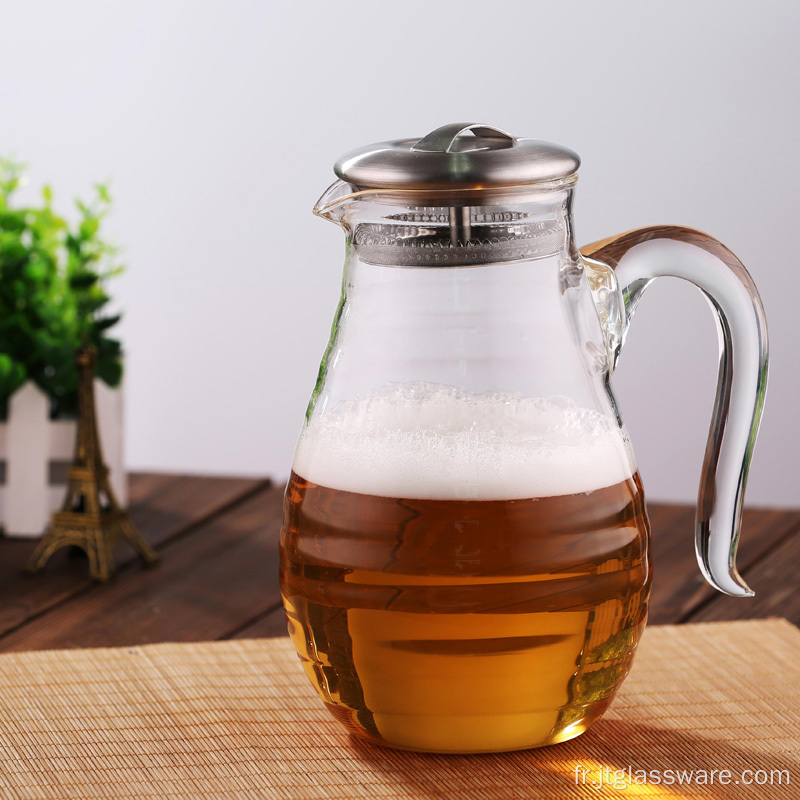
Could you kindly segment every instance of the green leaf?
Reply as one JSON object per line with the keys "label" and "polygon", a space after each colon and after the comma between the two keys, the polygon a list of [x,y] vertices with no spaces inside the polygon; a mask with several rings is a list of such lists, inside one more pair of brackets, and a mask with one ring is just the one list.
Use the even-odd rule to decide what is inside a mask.
{"label": "green leaf", "polygon": [[0,157],[0,197],[3,201],[3,205],[7,204],[9,198],[19,186],[21,182],[23,173],[25,169],[25,165],[11,158],[4,158]]}
{"label": "green leaf", "polygon": [[43,260],[36,258],[38,259],[31,259],[25,266],[24,273],[27,278],[32,281],[42,281],[46,279],[48,275],[48,266]]}
{"label": "green leaf", "polygon": [[117,359],[99,359],[96,365],[96,375],[108,385],[112,387],[116,387],[121,383],[123,372],[122,362]]}
{"label": "green leaf", "polygon": [[75,289],[87,289],[95,285],[99,281],[100,277],[97,273],[88,271],[70,276],[69,284],[70,288]]}
{"label": "green leaf", "polygon": [[12,210],[4,210],[0,212],[0,229],[6,231],[21,232],[25,230],[26,226],[26,213]]}
{"label": "green leaf", "polygon": [[94,330],[98,332],[107,330],[117,324],[121,319],[121,313],[110,317],[101,318],[94,320]]}
{"label": "green leaf", "polygon": [[110,338],[103,338],[98,341],[95,344],[98,349],[98,354],[101,359],[118,359],[122,353],[122,348],[121,344],[118,340]]}
{"label": "green leaf", "polygon": [[109,205],[111,204],[111,199],[109,189],[109,180],[103,183],[99,183],[95,184],[96,191],[99,198],[104,204]]}
{"label": "green leaf", "polygon": [[10,357],[7,353],[0,353],[0,409],[5,408],[10,397],[27,379],[27,374],[24,366]]}
{"label": "green leaf", "polygon": [[97,233],[99,226],[99,218],[92,216],[88,216],[80,224],[79,228],[82,238],[87,239],[92,239]]}

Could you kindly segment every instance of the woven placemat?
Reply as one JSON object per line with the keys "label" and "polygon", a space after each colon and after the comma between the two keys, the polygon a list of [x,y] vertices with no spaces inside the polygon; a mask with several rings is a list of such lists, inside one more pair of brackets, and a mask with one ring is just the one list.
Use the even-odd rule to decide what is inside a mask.
{"label": "woven placemat", "polygon": [[131,648],[38,652],[0,655],[0,798],[276,798],[340,800],[354,798],[451,798],[455,800],[616,797],[635,798],[800,798],[800,631],[783,620],[651,627],[646,633],[632,672],[606,716],[584,735],[564,744],[538,750],[483,756],[437,756],[393,751],[353,741],[328,714],[306,680],[288,639],[157,645]]}

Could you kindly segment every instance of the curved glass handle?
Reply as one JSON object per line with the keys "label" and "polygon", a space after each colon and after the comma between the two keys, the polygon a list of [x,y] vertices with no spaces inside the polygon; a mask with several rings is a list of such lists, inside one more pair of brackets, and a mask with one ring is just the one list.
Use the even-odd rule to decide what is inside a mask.
{"label": "curved glass handle", "polygon": [[581,248],[607,337],[609,362],[613,370],[634,310],[645,289],[655,278],[666,276],[685,278],[703,291],[715,312],[720,342],[720,364],[717,392],[699,490],[695,535],[698,562],[707,581],[720,591],[733,596],[748,596],[753,594],[736,569],[735,558],[739,541],[745,486],[765,399],[768,367],[768,347],[766,321],[762,303],[752,279],[740,261],[724,245],[708,235],[692,229],[670,226],[641,228]]}

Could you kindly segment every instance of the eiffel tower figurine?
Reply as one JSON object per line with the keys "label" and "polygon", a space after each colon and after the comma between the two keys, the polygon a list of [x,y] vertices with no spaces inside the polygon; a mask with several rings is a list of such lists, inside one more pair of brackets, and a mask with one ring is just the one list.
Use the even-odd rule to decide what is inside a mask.
{"label": "eiffel tower figurine", "polygon": [[96,350],[87,346],[77,353],[79,376],[77,433],[75,456],[68,473],[68,488],[62,509],[53,513],[50,525],[27,565],[26,572],[33,573],[38,572],[54,552],[62,547],[72,545],[83,549],[88,556],[91,576],[96,581],[108,581],[113,571],[113,544],[117,538],[126,539],[146,564],[151,565],[157,561],[157,556],[131,522],[127,511],[119,506],[108,479],[108,469],[103,462],[97,428],[93,387]]}

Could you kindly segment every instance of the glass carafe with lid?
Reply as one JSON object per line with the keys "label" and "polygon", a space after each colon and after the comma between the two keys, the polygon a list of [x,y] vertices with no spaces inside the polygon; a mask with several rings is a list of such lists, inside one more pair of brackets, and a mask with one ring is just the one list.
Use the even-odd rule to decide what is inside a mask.
{"label": "glass carafe with lid", "polygon": [[651,280],[663,275],[683,277],[702,289],[716,313],[721,345],[719,381],[699,493],[695,539],[700,567],[712,586],[732,595],[750,594],[735,568],[745,484],[766,390],[767,331],[758,292],[742,264],[718,241],[693,229],[659,226],[632,231],[577,251],[570,209],[580,159],[565,147],[510,135],[488,125],[458,124],[444,126],[421,139],[385,142],[345,154],[334,167],[339,179],[319,200],[314,212],[341,225],[347,237],[341,298],[296,451],[286,497],[281,546],[281,585],[292,637],[306,672],[331,712],[354,734],[384,745],[435,752],[502,751],[554,743],[577,736],[604,712],[628,670],[645,623],[651,580],[648,521],[634,454],[609,383],[636,305]]}

